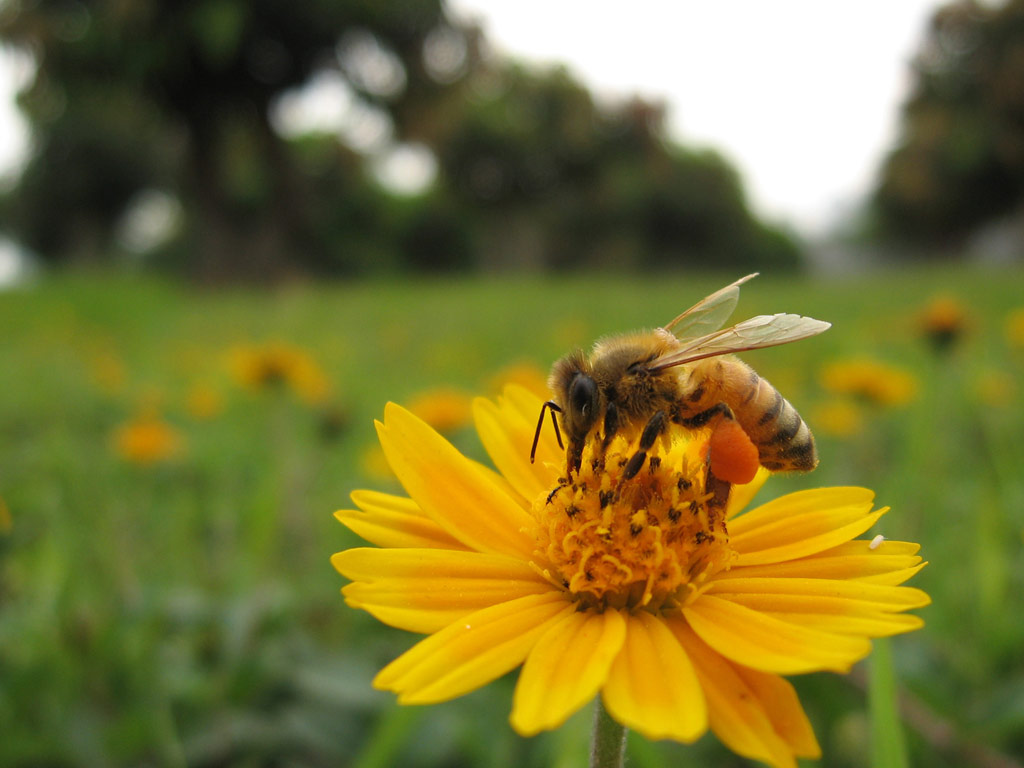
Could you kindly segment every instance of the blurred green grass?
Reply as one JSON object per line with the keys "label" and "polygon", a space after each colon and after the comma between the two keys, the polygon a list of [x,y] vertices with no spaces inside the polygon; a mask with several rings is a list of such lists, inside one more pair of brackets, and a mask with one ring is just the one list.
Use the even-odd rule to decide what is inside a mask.
{"label": "blurred green grass", "polygon": [[[599,335],[660,324],[738,274],[588,276],[376,282],[209,291],[133,276],[67,274],[0,295],[0,494],[13,523],[0,542],[0,765],[335,765],[483,766],[584,765],[589,720],[582,712],[558,733],[522,741],[507,727],[511,679],[437,708],[401,710],[369,685],[374,672],[415,640],[344,606],[328,556],[359,541],[330,516],[356,487],[395,488],[363,470],[382,406],[443,385],[484,393],[500,368],[523,360],[543,368],[573,345],[586,346]],[[822,464],[813,475],[772,479],[766,496],[815,485],[866,484],[892,509],[875,532],[920,542],[929,565],[912,583],[933,595],[924,630],[891,641],[896,674],[911,708],[905,724],[912,765],[953,766],[1024,757],[1024,478],[1022,472],[1024,349],[1010,347],[1005,332],[1007,314],[1024,303],[1024,271],[931,267],[825,281],[763,276],[745,286],[736,318],[781,311],[812,315],[835,323],[823,337],[744,356],[794,403],[817,432]],[[835,399],[819,383],[823,364],[866,356],[907,370],[918,380],[917,394],[903,407],[855,403],[860,427],[853,435],[832,435],[814,420],[818,408]],[[861,673],[848,677],[817,675],[795,679],[831,767],[867,765],[869,727]],[[331,385],[327,398],[312,405],[283,389],[250,393],[233,381],[226,360],[239,345],[271,340],[296,344],[320,365]],[[112,448],[114,430],[146,409],[157,410],[186,442],[181,456],[151,466],[126,462]],[[634,765],[745,765],[708,738],[691,747],[630,739]],[[939,294],[952,295],[965,309],[964,336],[943,354],[921,337],[919,313]],[[203,420],[188,413],[188,392],[199,385],[222,397],[223,411]],[[462,449],[484,458],[471,428],[450,436]]]}

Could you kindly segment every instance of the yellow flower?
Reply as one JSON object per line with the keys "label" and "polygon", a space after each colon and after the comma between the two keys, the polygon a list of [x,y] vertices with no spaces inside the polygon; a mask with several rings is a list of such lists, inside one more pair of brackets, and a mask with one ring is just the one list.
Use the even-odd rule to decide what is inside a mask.
{"label": "yellow flower", "polygon": [[229,366],[236,380],[249,391],[258,392],[288,387],[305,402],[315,404],[323,402],[328,394],[329,386],[326,375],[310,356],[295,346],[281,342],[269,342],[264,344],[239,346],[229,352]]}
{"label": "yellow flower", "polygon": [[408,401],[406,408],[439,432],[454,432],[469,425],[472,418],[472,398],[465,393],[451,388],[438,388],[423,391]]}
{"label": "yellow flower", "polygon": [[918,386],[917,381],[909,372],[882,362],[865,358],[833,362],[826,366],[821,373],[822,386],[834,394],[855,396],[875,405],[894,406],[906,404],[916,396]]}
{"label": "yellow flower", "polygon": [[95,355],[91,361],[91,370],[92,378],[102,391],[108,394],[116,394],[122,390],[126,379],[125,366],[121,359],[112,352],[105,351]]}
{"label": "yellow flower", "polygon": [[185,445],[183,435],[154,412],[146,412],[133,420],[123,424],[116,429],[113,436],[114,449],[125,461],[145,465],[157,463],[175,458],[181,454]]}
{"label": "yellow flower", "polygon": [[922,311],[919,318],[919,325],[924,336],[929,340],[936,351],[947,351],[965,331],[967,327],[966,311],[957,299],[949,295],[942,295],[934,298]]}
{"label": "yellow flower", "polygon": [[1024,349],[1024,306],[1011,311],[1007,316],[1006,320],[1005,329],[1007,341],[1011,347],[1019,349]]}
{"label": "yellow flower", "polygon": [[815,426],[815,432],[840,437],[849,437],[859,433],[863,430],[864,420],[861,410],[856,404],[848,400],[836,399],[818,405],[814,410],[813,419]]}
{"label": "yellow flower", "polygon": [[377,674],[373,685],[397,693],[400,704],[433,704],[465,694],[522,665],[511,712],[512,727],[526,736],[557,727],[598,693],[612,718],[650,738],[692,742],[709,728],[735,752],[779,766],[796,766],[795,758],[819,756],[819,747],[793,688],[781,675],[826,670],[845,672],[871,650],[870,638],[916,630],[922,620],[902,612],[930,602],[923,591],[899,585],[923,567],[914,543],[857,541],[887,510],[873,510],[873,492],[859,488],[829,488],[789,494],[739,515],[769,474],[762,469],[751,484],[733,487],[727,506],[710,504],[704,485],[708,434],[676,428],[652,448],[645,468],[629,480],[622,479],[623,464],[636,452],[637,433],[615,435],[600,462],[593,443],[585,448],[581,472],[569,482],[560,480],[566,464],[550,430],[545,430],[533,465],[528,458],[541,399],[513,385],[496,401],[478,399],[473,403],[477,429],[498,473],[467,458],[410,412],[389,403],[377,428],[384,454],[409,498],[365,490],[352,493],[357,509],[336,512],[339,521],[376,546],[350,549],[333,555],[332,564],[352,582],[341,589],[348,603],[393,626],[428,636]]}
{"label": "yellow flower", "polygon": [[388,480],[394,477],[386,458],[378,443],[372,443],[362,449],[358,459],[360,471],[364,476],[377,480]]}
{"label": "yellow flower", "polygon": [[986,369],[981,371],[975,376],[973,389],[976,399],[985,405],[995,407],[1005,407],[1017,403],[1017,385],[1012,375],[1004,371],[993,369]]}
{"label": "yellow flower", "polygon": [[191,417],[199,421],[208,421],[215,418],[223,412],[224,406],[224,400],[222,394],[215,388],[207,384],[200,383],[192,386],[188,391],[186,397],[186,409]]}

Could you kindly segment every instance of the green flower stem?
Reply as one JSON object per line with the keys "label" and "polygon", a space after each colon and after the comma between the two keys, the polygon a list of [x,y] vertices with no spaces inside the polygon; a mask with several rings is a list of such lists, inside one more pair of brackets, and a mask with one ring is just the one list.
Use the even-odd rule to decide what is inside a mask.
{"label": "green flower stem", "polygon": [[627,729],[613,720],[604,707],[599,695],[595,707],[593,731],[590,761],[590,768],[623,768],[624,760]]}
{"label": "green flower stem", "polygon": [[899,711],[897,685],[892,662],[891,649],[888,638],[879,638],[874,641],[873,653],[869,663],[869,706],[871,729],[871,765],[877,768],[909,768]]}

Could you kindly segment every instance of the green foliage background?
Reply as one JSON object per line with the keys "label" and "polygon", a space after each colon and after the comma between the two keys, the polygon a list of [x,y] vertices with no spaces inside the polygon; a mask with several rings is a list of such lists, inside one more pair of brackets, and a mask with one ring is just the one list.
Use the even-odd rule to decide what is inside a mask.
{"label": "green foliage background", "polygon": [[[398,490],[361,469],[384,404],[444,384],[484,393],[497,369],[523,359],[545,367],[568,348],[610,332],[655,325],[737,276],[704,274],[374,282],[203,293],[147,278],[68,274],[0,295],[0,392],[0,492],[14,523],[0,538],[0,766],[102,766],[109,765],[584,766],[590,720],[583,711],[558,732],[523,741],[507,725],[513,677],[443,706],[401,709],[370,685],[374,672],[416,640],[344,606],[329,555],[359,542],[330,516],[356,487]],[[861,434],[837,439],[818,429],[822,465],[810,476],[773,478],[764,497],[812,485],[855,484],[871,487],[891,510],[876,529],[891,538],[919,541],[930,564],[911,582],[933,595],[924,630],[891,641],[913,766],[1014,765],[1024,760],[1024,607],[1022,454],[1024,349],[1009,347],[1003,329],[1009,310],[1024,305],[1024,272],[947,270],[903,271],[828,282],[765,276],[745,285],[738,316],[789,310],[830,320],[835,327],[817,339],[745,356],[814,423],[816,406],[827,399],[816,377],[825,362],[865,355],[901,366],[919,378],[918,397],[904,408],[868,410]],[[318,360],[332,382],[332,398],[314,408],[282,391],[255,395],[236,388],[223,363],[232,345],[268,339],[293,341]],[[795,679],[830,766],[865,766],[870,750],[863,668],[848,677],[820,674]],[[144,403],[156,403],[189,442],[184,456],[150,468],[124,463],[111,448],[111,434]],[[965,335],[947,354],[937,355],[919,335],[916,315],[937,292],[952,292],[968,311]],[[708,737],[692,747],[630,739],[631,765],[746,765]],[[214,386],[227,399],[224,412],[208,422],[193,421],[184,408],[185,392],[198,381]],[[121,361],[126,375],[117,387],[100,387],[93,368],[104,355]],[[1000,400],[979,400],[978,380],[996,375],[1011,388]],[[471,428],[451,436],[464,451],[485,458]]]}
{"label": "green foliage background", "polygon": [[[529,67],[490,52],[479,27],[453,18],[440,0],[321,0],[299,4],[273,0],[196,0],[182,7],[150,0],[90,4],[44,0],[0,6],[0,43],[30,57],[36,67],[17,100],[33,132],[33,148],[19,177],[0,193],[0,229],[47,264],[101,263],[142,258],[165,271],[213,282],[277,280],[298,274],[352,277],[407,272],[493,271],[706,264],[719,268],[797,268],[802,254],[793,234],[751,212],[737,170],[713,150],[682,147],[668,137],[665,106],[633,97],[605,104],[562,66]],[[364,147],[339,125],[296,135],[281,126],[280,105],[321,76],[343,85],[330,96],[348,120],[381,125],[379,138]],[[381,154],[403,142],[427,153],[437,167],[434,181],[418,193],[404,196],[386,188],[372,171]],[[179,216],[165,239],[139,253],[118,236],[141,202],[156,194],[173,203]]]}

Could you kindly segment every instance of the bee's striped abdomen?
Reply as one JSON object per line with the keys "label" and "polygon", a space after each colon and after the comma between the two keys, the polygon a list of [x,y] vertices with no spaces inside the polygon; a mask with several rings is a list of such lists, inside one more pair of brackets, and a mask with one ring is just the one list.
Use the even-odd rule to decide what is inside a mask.
{"label": "bee's striped abdomen", "polygon": [[741,403],[738,408],[730,403],[738,420],[758,448],[761,465],[774,471],[809,471],[817,465],[817,452],[810,429],[793,406],[765,379],[758,377],[756,388],[746,403]]}

